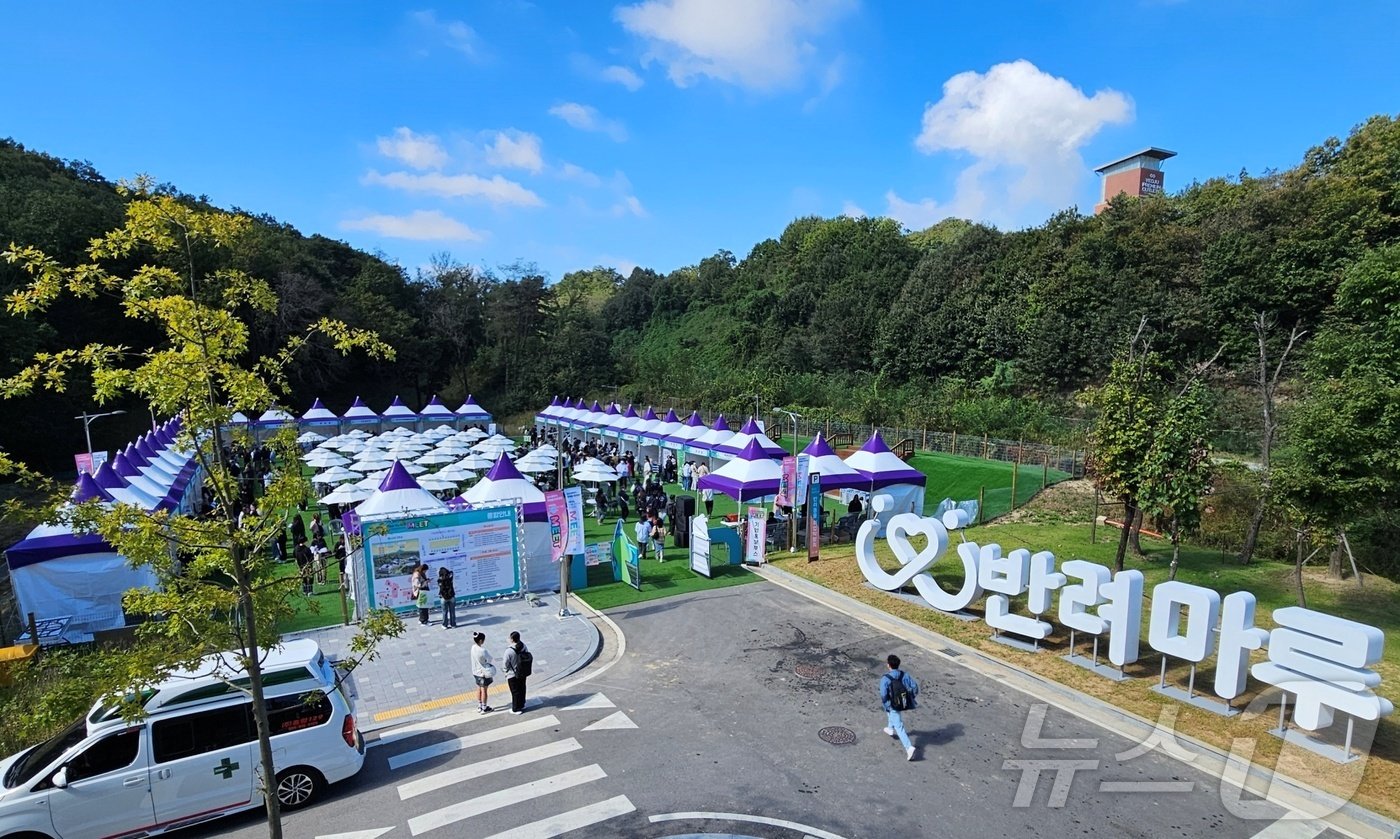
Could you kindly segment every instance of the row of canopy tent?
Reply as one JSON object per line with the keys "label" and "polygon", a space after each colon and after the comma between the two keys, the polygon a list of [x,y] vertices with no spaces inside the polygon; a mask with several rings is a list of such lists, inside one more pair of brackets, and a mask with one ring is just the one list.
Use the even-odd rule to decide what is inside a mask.
{"label": "row of canopy tent", "polygon": [[[552,404],[536,415],[536,423],[618,439],[624,451],[631,442],[640,450],[650,446],[691,455],[728,461],[712,472],[700,488],[712,488],[742,501],[776,494],[781,466],[778,461],[790,453],[767,437],[752,417],[735,433],[722,414],[708,427],[695,410],[682,422],[673,409],[660,419],[651,407],[640,415],[632,405],[623,412],[615,403],[604,408],[595,401],[590,408],[584,408],[582,399],[571,405],[556,398]],[[926,477],[894,454],[876,431],[860,450],[841,460],[819,433],[803,451],[812,458],[809,471],[820,474],[823,490],[848,489],[871,491],[898,486],[925,487]]]}
{"label": "row of canopy tent", "polygon": [[149,512],[190,513],[199,507],[203,488],[202,474],[192,453],[177,442],[182,425],[177,417],[140,436],[92,474],[80,473],[68,506],[59,510],[57,521],[40,525],[4,552],[21,613],[33,612],[38,618],[69,618],[65,636],[69,640],[84,640],[94,632],[125,626],[121,597],[129,589],[157,584],[150,567],[135,568],[99,535],[76,532],[71,521],[72,505],[90,501],[102,504],[124,503]]}
{"label": "row of canopy tent", "polygon": [[419,424],[444,423],[483,425],[492,422],[492,415],[469,395],[460,407],[453,411],[435,394],[420,411],[413,411],[397,395],[383,412],[375,413],[358,395],[344,414],[337,414],[325,406],[319,398],[315,399],[311,407],[299,418],[280,408],[271,408],[254,420],[240,412],[234,413],[230,421],[232,427],[243,428],[272,429],[295,426],[306,428],[369,425],[394,427]]}

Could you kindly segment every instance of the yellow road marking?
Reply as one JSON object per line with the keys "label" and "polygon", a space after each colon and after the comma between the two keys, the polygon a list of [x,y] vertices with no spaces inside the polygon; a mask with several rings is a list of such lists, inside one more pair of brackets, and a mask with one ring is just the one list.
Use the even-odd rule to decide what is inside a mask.
{"label": "yellow road marking", "polygon": [[[380,712],[373,715],[373,721],[377,722],[395,719],[420,712],[433,710],[465,702],[477,698],[477,691],[473,690],[443,698]],[[488,697],[494,694],[500,695],[508,690],[508,684],[498,684],[488,688]]]}

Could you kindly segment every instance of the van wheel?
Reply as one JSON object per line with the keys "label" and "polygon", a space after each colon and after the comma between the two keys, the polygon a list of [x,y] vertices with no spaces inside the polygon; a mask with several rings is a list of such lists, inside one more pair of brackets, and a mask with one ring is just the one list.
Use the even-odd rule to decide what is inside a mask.
{"label": "van wheel", "polygon": [[282,810],[291,811],[308,805],[319,797],[325,785],[323,777],[314,769],[299,766],[286,769],[277,775],[276,793]]}

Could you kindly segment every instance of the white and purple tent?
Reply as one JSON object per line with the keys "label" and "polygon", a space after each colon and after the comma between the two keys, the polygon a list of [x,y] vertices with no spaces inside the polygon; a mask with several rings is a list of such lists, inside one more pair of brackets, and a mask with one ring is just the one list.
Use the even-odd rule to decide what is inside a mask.
{"label": "white and purple tent", "polygon": [[909,466],[887,447],[877,430],[859,450],[846,458],[845,463],[857,471],[867,483],[859,489],[890,496],[894,502],[889,510],[879,516],[882,528],[889,518],[898,513],[911,512],[919,515],[923,514],[926,477],[923,473]]}
{"label": "white and purple tent", "polygon": [[[585,403],[584,399],[580,397],[565,417],[565,424],[570,427],[575,428],[582,428],[586,420],[590,413],[590,409]],[[592,410],[598,410],[598,403],[595,401],[592,406]]]}
{"label": "white and purple tent", "polygon": [[433,395],[419,413],[426,427],[434,423],[451,423],[458,418],[455,413],[442,402],[437,395]]}
{"label": "white and purple tent", "polygon": [[577,408],[578,414],[569,422],[572,427],[586,434],[590,430],[608,420],[606,414],[598,401],[594,400],[590,408]]}
{"label": "white and purple tent", "polygon": [[446,505],[430,492],[422,488],[399,460],[394,462],[387,474],[381,481],[375,493],[355,507],[354,511],[360,520],[442,512],[446,511]]}
{"label": "white and purple tent", "polygon": [[[75,533],[69,523],[58,522],[37,526],[23,539],[4,552],[21,614],[31,612],[40,618],[70,617],[64,637],[70,641],[87,641],[95,631],[119,628],[125,625],[122,597],[128,589],[157,586],[158,580],[150,566],[135,568],[99,535]],[[94,477],[82,473],[79,478],[73,496],[73,503],[92,501],[109,504],[115,497],[99,486]]]}
{"label": "white and purple tent", "polygon": [[357,395],[343,416],[343,420],[348,424],[353,426],[362,425],[373,425],[377,426],[380,422],[380,416],[366,405],[361,397]]}
{"label": "white and purple tent", "polygon": [[682,460],[686,460],[687,449],[700,437],[704,435],[708,429],[697,411],[693,411],[689,417],[673,432],[667,435],[664,441],[665,448],[676,450]]}
{"label": "white and purple tent", "polygon": [[672,408],[664,417],[642,432],[644,439],[643,446],[659,448],[665,446],[668,436],[679,431],[684,426]]}
{"label": "white and purple tent", "polygon": [[560,421],[559,413],[562,408],[560,398],[556,395],[548,406],[536,414],[535,419],[535,425],[539,426],[543,425],[558,424]]}
{"label": "white and purple tent", "polygon": [[149,512],[173,509],[175,504],[165,502],[164,493],[153,495],[138,487],[131,486],[127,480],[116,473],[112,461],[103,463],[93,476],[94,481],[116,501],[127,504]]}
{"label": "white and purple tent", "polygon": [[397,394],[391,403],[381,415],[385,425],[391,428],[415,426],[420,416],[405,405]]}
{"label": "white and purple tent", "polygon": [[657,438],[652,434],[652,430],[664,424],[650,405],[644,414],[627,433],[628,438],[632,444],[631,448],[636,451],[639,457],[650,453],[659,463],[660,457]]}
{"label": "white and purple tent", "polygon": [[295,417],[283,409],[274,407],[267,410],[259,417],[255,424],[259,430],[275,430],[295,425],[297,421]]}
{"label": "white and purple tent", "polygon": [[717,446],[717,452],[729,456],[735,455],[747,447],[750,441],[757,441],[761,449],[767,456],[780,459],[789,454],[782,447],[769,438],[759,426],[755,419],[750,417],[739,432]]}
{"label": "white and purple tent", "polygon": [[492,415],[474,400],[473,396],[469,394],[464,402],[455,412],[457,421],[465,425],[479,425],[484,426],[492,422]]}
{"label": "white and purple tent", "polygon": [[781,464],[764,453],[758,441],[752,439],[748,445],[733,458],[714,471],[700,479],[698,486],[700,490],[709,489],[725,494],[740,502],[766,498],[777,494],[781,478]]}
{"label": "white and purple tent", "polygon": [[320,399],[316,397],[311,407],[301,416],[300,425],[306,427],[329,428],[338,429],[341,418],[324,406]]}
{"label": "white and purple tent", "polygon": [[522,475],[506,455],[502,454],[488,473],[459,497],[472,508],[521,503],[524,522],[524,567],[528,589],[534,591],[551,590],[557,587],[559,580],[559,567],[551,560],[551,534],[545,510],[544,493]]}
{"label": "white and purple tent", "polygon": [[602,430],[603,434],[617,439],[621,448],[626,449],[624,444],[628,442],[635,442],[636,436],[634,429],[636,424],[641,421],[641,417],[635,409],[633,405],[629,404],[624,412],[618,417],[614,417],[607,427]]}
{"label": "white and purple tent", "polygon": [[824,491],[840,489],[869,489],[869,480],[845,463],[833,450],[819,431],[817,435],[802,452],[809,456],[809,473],[821,475],[821,489]]}
{"label": "white and purple tent", "polygon": [[553,411],[553,422],[562,429],[572,427],[574,420],[587,410],[580,397],[575,404],[566,399],[561,406]]}
{"label": "white and purple tent", "polygon": [[711,467],[715,466],[713,461],[724,459],[724,455],[719,451],[720,445],[726,442],[735,435],[724,416],[720,414],[715,421],[705,433],[687,445],[687,451],[693,454],[712,459]]}

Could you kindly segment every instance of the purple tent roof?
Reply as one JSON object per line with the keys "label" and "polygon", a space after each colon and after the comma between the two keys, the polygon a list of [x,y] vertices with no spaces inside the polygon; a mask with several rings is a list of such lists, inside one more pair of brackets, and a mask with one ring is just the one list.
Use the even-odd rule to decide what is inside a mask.
{"label": "purple tent roof", "polygon": [[394,490],[413,489],[421,489],[420,485],[406,469],[399,460],[395,460],[389,472],[381,482],[378,488],[382,493]]}
{"label": "purple tent roof", "polygon": [[773,459],[766,454],[757,440],[751,440],[729,463],[699,480],[699,488],[716,490],[741,502],[753,499],[777,494],[781,478],[776,476],[752,480],[740,480],[721,473],[738,461],[774,463]]}
{"label": "purple tent roof", "polygon": [[673,408],[668,410],[667,414],[663,419],[663,421],[668,423],[675,422],[680,422],[680,421]]}
{"label": "purple tent roof", "polygon": [[118,489],[126,487],[126,483],[113,469],[111,461],[106,461],[101,465],[93,476],[97,486],[107,489]]}
{"label": "purple tent roof", "polygon": [[323,425],[338,422],[339,418],[335,413],[326,408],[320,399],[315,398],[312,405],[300,418],[304,421]]}
{"label": "purple tent roof", "polygon": [[129,462],[134,466],[138,468],[149,465],[150,459],[140,451],[143,447],[149,452],[150,450],[146,443],[144,438],[138,438],[137,443],[128,443],[126,448],[123,452]]}
{"label": "purple tent roof", "polygon": [[420,411],[420,415],[426,418],[433,417],[444,417],[449,418],[454,416],[454,412],[443,403],[435,393]]}
{"label": "purple tent roof", "polygon": [[362,398],[357,395],[343,416],[349,419],[378,419],[379,415],[366,405]]}
{"label": "purple tent roof", "polygon": [[91,501],[113,501],[114,497],[96,483],[92,477],[86,473],[81,473],[76,483],[72,498],[73,502],[80,503]]}
{"label": "purple tent roof", "polygon": [[17,569],[49,560],[78,555],[100,553],[114,553],[115,549],[100,536],[95,534],[75,534],[69,533],[27,538],[7,549],[5,553],[11,569]]}
{"label": "purple tent roof", "polygon": [[124,452],[118,452],[113,459],[115,462],[115,466],[114,470],[117,475],[124,477],[140,476],[141,473],[132,465],[131,461],[127,459]]}
{"label": "purple tent roof", "polygon": [[835,452],[830,446],[828,442],[820,432],[816,435],[801,452],[815,457],[828,456],[835,456]]}
{"label": "purple tent roof", "polygon": [[502,453],[497,461],[485,477],[492,481],[513,480],[527,480],[506,454]]}
{"label": "purple tent roof", "polygon": [[765,433],[758,425],[754,417],[749,417],[738,433],[754,435]]}
{"label": "purple tent roof", "polygon": [[732,429],[722,413],[720,414],[713,425],[711,426],[711,430],[716,430],[731,431]]}
{"label": "purple tent roof", "polygon": [[[925,487],[927,479],[923,473],[908,466],[894,454],[876,430],[860,450],[846,459],[847,463],[864,477],[871,482],[872,489],[901,484],[912,484]],[[874,469],[861,468],[868,463],[877,463],[881,465]]]}
{"label": "purple tent roof", "polygon": [[605,412],[606,415],[611,416],[617,416],[620,412],[616,403],[610,403],[608,407]]}

